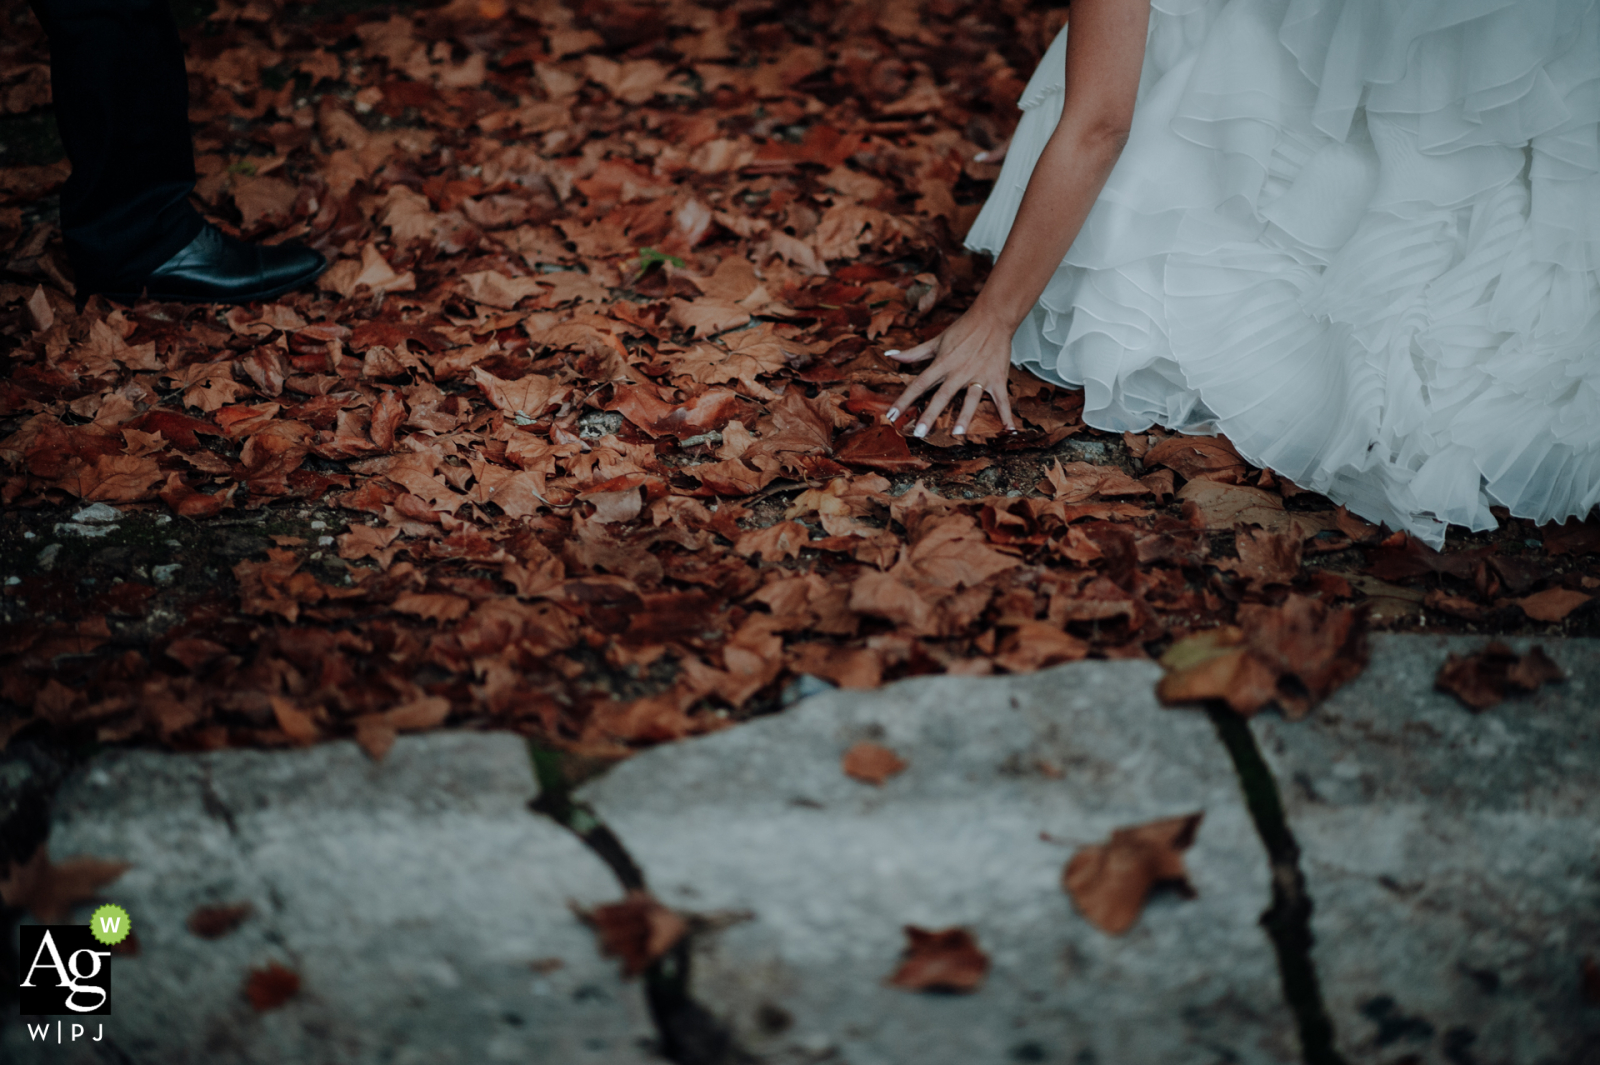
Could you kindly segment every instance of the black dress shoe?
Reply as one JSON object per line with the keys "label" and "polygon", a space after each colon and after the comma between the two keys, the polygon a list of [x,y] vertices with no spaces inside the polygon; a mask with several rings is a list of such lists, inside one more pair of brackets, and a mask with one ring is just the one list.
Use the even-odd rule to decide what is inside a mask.
{"label": "black dress shoe", "polygon": [[[145,282],[143,295],[152,300],[195,302],[240,303],[273,298],[312,281],[326,269],[328,262],[319,252],[298,244],[260,245],[233,238],[208,223],[190,243],[151,273]],[[130,303],[141,295],[136,293],[107,293],[109,297]]]}

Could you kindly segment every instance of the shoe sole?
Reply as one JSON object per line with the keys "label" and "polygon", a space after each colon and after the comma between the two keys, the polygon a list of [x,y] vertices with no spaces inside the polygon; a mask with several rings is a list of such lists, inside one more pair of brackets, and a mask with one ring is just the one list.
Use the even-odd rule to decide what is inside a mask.
{"label": "shoe sole", "polygon": [[323,267],[307,277],[269,289],[226,299],[194,297],[196,296],[116,293],[100,293],[105,298],[130,305],[146,299],[156,302],[175,302],[193,304],[222,304],[235,305],[272,299],[312,283],[330,268],[331,263],[325,263]]}

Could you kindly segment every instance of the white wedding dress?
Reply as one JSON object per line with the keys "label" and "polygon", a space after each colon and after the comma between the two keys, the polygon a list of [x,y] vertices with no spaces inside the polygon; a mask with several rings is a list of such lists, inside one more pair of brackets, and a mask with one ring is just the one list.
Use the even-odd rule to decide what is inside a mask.
{"label": "white wedding dress", "polygon": [[[1155,423],[1192,433],[1224,432],[1248,460],[1437,547],[1448,523],[1492,529],[1491,503],[1541,523],[1589,513],[1600,494],[1600,0],[1155,0],[1130,140],[1076,241],[1013,342],[1013,361],[1052,382],[1085,388],[1085,422],[1110,431],[1142,430]],[[999,254],[1033,167],[1063,108],[1065,29],[1026,88],[1021,121],[993,193],[966,239],[970,248]]]}

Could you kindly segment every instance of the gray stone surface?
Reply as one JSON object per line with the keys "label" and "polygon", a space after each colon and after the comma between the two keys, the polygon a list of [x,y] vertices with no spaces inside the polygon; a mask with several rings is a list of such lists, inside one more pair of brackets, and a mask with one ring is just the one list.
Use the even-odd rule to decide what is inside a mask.
{"label": "gray stone surface", "polygon": [[[1273,952],[1257,921],[1269,902],[1269,872],[1226,754],[1203,715],[1156,706],[1152,663],[1082,662],[1027,677],[914,679],[874,692],[833,692],[808,699],[781,715],[639,755],[580,791],[627,846],[663,902],[692,912],[750,916],[696,940],[691,991],[765,1062],[909,1063],[931,1065],[1043,1061],[1101,1065],[1296,1062],[1300,1057],[1292,1020],[1282,1002]],[[1123,938],[1106,937],[1077,914],[1059,885],[1062,868],[1076,846],[1102,840],[1116,827],[1198,810],[1207,815],[1188,860],[1198,900],[1157,897]],[[993,961],[988,981],[968,996],[917,994],[884,985],[902,953],[904,925],[969,927]],[[880,788],[850,780],[841,772],[841,754],[860,739],[873,739],[898,751],[911,765]]]}
{"label": "gray stone surface", "polygon": [[[278,1065],[539,1062],[609,1065],[656,1060],[642,1046],[654,1037],[638,984],[623,984],[568,907],[569,898],[589,905],[621,896],[613,876],[573,835],[525,807],[536,791],[523,743],[510,735],[439,733],[400,739],[383,763],[374,763],[348,741],[298,751],[179,754],[115,752],[96,757],[66,783],[56,802],[50,845],[56,859],[82,853],[135,863],[104,895],[128,909],[141,947],[137,957],[114,959],[113,1007],[103,1044],[30,1046],[20,1025],[7,1028],[2,1055],[15,1062],[113,1062],[143,1065]],[[275,961],[301,973],[304,986],[282,1008],[258,1014],[241,995],[248,971]],[[184,921],[198,905],[251,902],[256,912],[228,936],[206,941],[187,931]]]}
{"label": "gray stone surface", "polygon": [[[1572,678],[1476,715],[1432,685],[1447,652],[1477,650],[1483,638],[1379,637],[1368,671],[1299,724],[1264,715],[1253,723],[1264,754],[1277,777],[1314,904],[1315,961],[1341,1048],[1352,1064],[1414,1062],[1418,1065],[1575,1065],[1600,1061],[1600,1007],[1584,1004],[1579,984],[1583,957],[1600,955],[1600,640],[1545,641],[1544,646]],[[1519,652],[1538,640],[1508,640]]]}

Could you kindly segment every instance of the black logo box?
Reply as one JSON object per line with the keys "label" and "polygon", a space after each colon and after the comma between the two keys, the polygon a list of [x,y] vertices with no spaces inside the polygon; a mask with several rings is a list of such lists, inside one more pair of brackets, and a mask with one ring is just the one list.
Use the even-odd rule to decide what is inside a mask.
{"label": "black logo box", "polygon": [[96,941],[86,925],[21,925],[19,959],[19,1014],[27,1016],[59,1015],[70,1016],[110,1015],[111,1011],[111,949]]}

